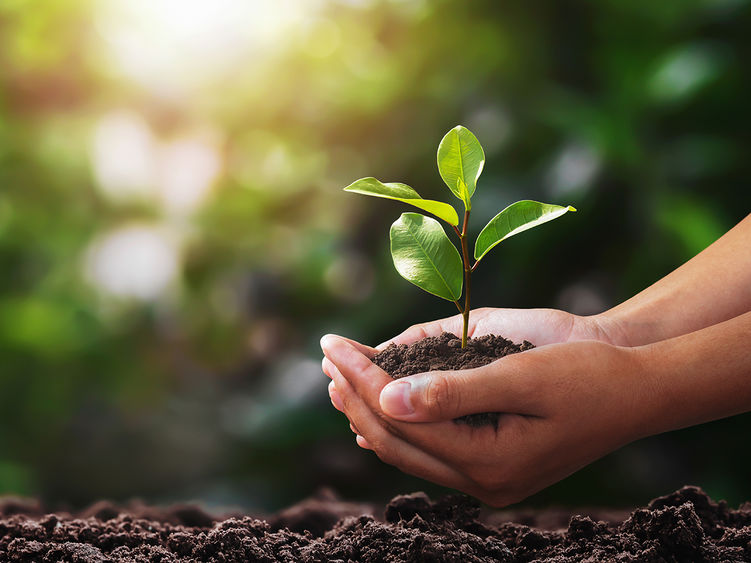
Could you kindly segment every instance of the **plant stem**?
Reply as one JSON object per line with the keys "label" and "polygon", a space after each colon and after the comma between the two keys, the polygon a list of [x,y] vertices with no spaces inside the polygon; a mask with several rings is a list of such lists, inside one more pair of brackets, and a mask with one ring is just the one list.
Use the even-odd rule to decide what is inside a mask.
{"label": "plant stem", "polygon": [[467,231],[470,212],[467,208],[465,211],[462,230],[459,235],[461,244],[464,269],[465,289],[465,305],[462,313],[463,321],[462,348],[466,347],[467,343],[470,308],[471,284],[471,274],[473,269],[470,265],[467,244]]}

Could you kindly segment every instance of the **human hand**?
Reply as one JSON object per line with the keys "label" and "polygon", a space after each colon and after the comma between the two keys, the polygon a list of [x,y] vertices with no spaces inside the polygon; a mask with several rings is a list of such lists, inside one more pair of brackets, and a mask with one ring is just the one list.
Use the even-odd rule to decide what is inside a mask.
{"label": "human hand", "polygon": [[[619,327],[602,316],[584,317],[553,309],[516,309],[483,308],[472,311],[468,329],[468,337],[478,337],[488,334],[501,335],[517,343],[527,340],[538,346],[569,341],[584,340],[596,340],[613,343],[620,339]],[[347,339],[350,344],[355,345],[369,357],[391,344],[410,344],[425,337],[438,336],[444,332],[459,334],[462,329],[463,320],[461,314],[450,317],[411,326],[399,335],[381,344],[374,349]],[[335,382],[329,383],[329,394],[335,406],[337,394]],[[323,372],[327,373],[325,359]]]}
{"label": "human hand", "polygon": [[[613,344],[620,344],[623,339],[618,325],[601,315],[585,317],[553,309],[517,309],[482,308],[471,311],[468,333],[469,337],[477,337],[489,334],[496,334],[518,343],[526,340],[531,342],[536,346],[579,340],[596,340]],[[409,344],[429,336],[439,336],[443,331],[459,335],[462,329],[462,315],[455,316],[412,326],[394,338],[379,345],[376,349],[381,350],[391,343],[400,344]]]}
{"label": "human hand", "polygon": [[[658,411],[656,385],[642,365],[641,351],[594,341],[578,341],[553,344],[505,357],[484,367],[453,372],[435,372],[410,376],[396,381],[369,360],[376,350],[332,335],[322,338],[325,371],[333,380],[330,389],[333,404],[348,416],[359,445],[372,450],[383,460],[409,473],[471,494],[491,505],[502,506],[518,501],[559,480],[601,456],[633,440],[653,432]],[[480,412],[502,412],[497,430],[490,427],[474,428],[452,422],[457,417]],[[537,335],[543,342],[572,336],[563,323],[554,324]],[[478,333],[495,317],[478,314],[475,329]],[[416,339],[419,329],[411,329],[394,341]],[[425,330],[439,331],[431,322]],[[530,339],[535,336],[527,332],[520,337]]]}

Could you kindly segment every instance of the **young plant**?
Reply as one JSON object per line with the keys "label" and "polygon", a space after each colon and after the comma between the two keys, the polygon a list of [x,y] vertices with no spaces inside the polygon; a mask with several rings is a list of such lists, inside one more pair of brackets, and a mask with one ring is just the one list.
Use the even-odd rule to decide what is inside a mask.
{"label": "young plant", "polygon": [[[448,223],[459,238],[460,253],[448,237],[438,221],[419,213],[403,213],[390,229],[390,248],[395,267],[400,275],[427,292],[455,303],[463,318],[462,347],[466,347],[470,312],[471,276],[479,263],[489,251],[505,239],[559,217],[569,211],[577,211],[571,206],[561,206],[525,200],[511,204],[491,219],[478,235],[474,247],[474,263],[471,263],[468,247],[468,226],[471,209],[471,199],[476,189],[477,181],[484,167],[485,157],[482,147],[474,135],[462,125],[449,130],[440,143],[437,154],[438,169],[443,180],[454,195],[464,203],[464,213],[461,225],[456,210],[448,203],[423,199],[413,188],[401,183],[383,183],[372,177],[359,179],[343,189],[350,192],[400,201],[421,209]],[[460,303],[464,289],[464,306]]]}

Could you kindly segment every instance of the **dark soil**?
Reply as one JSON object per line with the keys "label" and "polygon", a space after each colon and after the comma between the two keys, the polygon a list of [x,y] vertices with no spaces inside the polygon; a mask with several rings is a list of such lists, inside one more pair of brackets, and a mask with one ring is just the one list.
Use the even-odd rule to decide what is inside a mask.
{"label": "dark soil", "polygon": [[[453,334],[445,332],[437,337],[427,337],[409,345],[391,345],[374,356],[372,361],[395,379],[429,371],[448,371],[481,367],[508,355],[534,348],[533,344],[527,341],[517,344],[500,336],[490,335],[469,339],[465,348],[461,348],[461,339]],[[456,422],[464,423],[474,427],[489,425],[497,427],[499,418],[498,413],[478,413],[457,418]]]}
{"label": "dark soil", "polygon": [[[360,505],[342,503],[329,496],[313,499],[265,520],[242,515],[219,521],[197,507],[161,510],[141,506],[140,515],[104,502],[81,514],[39,514],[39,505],[9,501],[0,504],[0,561],[19,562],[243,562],[299,561],[304,562],[470,562],[513,561],[574,562],[585,561],[653,562],[751,561],[751,503],[732,511],[724,501],[715,504],[699,487],[685,487],[621,518],[601,519],[602,512],[566,516],[559,510],[546,520],[549,510],[526,515],[526,525],[507,520],[508,513],[494,513],[480,518],[480,507],[467,497],[454,495],[432,503],[422,492],[393,498],[381,520]],[[546,529],[534,526],[542,519],[550,524]]]}

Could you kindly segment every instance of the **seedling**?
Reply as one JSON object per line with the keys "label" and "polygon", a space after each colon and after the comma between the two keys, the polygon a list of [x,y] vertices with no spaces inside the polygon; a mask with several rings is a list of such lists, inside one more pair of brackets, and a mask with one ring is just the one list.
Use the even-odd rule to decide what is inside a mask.
{"label": "seedling", "polygon": [[[471,275],[488,252],[505,239],[559,217],[569,211],[577,211],[571,206],[561,206],[525,200],[511,204],[491,219],[478,235],[474,247],[474,263],[471,263],[468,247],[468,228],[472,198],[485,161],[484,151],[475,136],[463,126],[456,126],[443,137],[437,152],[437,162],[440,175],[453,194],[464,203],[464,213],[460,228],[459,216],[452,205],[439,201],[423,199],[413,188],[401,183],[383,183],[373,177],[361,178],[343,189],[350,192],[400,201],[421,209],[448,223],[459,238],[460,253],[448,237],[438,221],[418,213],[403,213],[390,229],[390,248],[395,267],[400,275],[427,292],[455,303],[463,318],[462,347],[466,347],[470,312]],[[464,306],[460,303],[464,289]]]}

